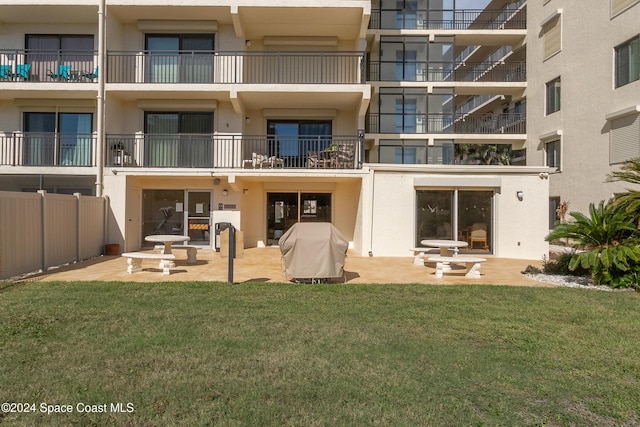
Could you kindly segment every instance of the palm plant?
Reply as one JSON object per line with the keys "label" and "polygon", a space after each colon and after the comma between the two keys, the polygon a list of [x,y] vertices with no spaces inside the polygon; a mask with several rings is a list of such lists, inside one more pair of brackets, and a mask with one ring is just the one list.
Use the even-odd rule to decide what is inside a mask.
{"label": "palm plant", "polygon": [[[623,210],[633,218],[636,223],[640,226],[640,191],[629,190],[627,193],[617,196],[612,204],[616,207]],[[620,168],[620,170],[612,173],[607,177],[607,182],[623,181],[632,184],[640,185],[640,159],[635,159],[625,162]]]}
{"label": "palm plant", "polygon": [[565,222],[558,222],[554,230],[545,239],[549,241],[564,238],[569,239],[573,242],[577,250],[572,256],[569,267],[573,271],[579,266],[590,270],[595,281],[599,284],[604,284],[615,287],[629,284],[627,280],[621,280],[624,276],[633,275],[640,275],[640,268],[636,265],[640,258],[640,249],[638,245],[638,229],[628,214],[623,210],[618,209],[612,204],[601,201],[597,207],[591,202],[588,216],[578,212],[570,212],[571,221]]}

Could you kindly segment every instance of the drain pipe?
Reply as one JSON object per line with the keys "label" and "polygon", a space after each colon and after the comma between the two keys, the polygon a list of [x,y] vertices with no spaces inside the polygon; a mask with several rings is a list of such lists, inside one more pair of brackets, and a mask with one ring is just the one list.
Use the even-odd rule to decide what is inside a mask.
{"label": "drain pipe", "polygon": [[375,198],[375,171],[370,168],[369,171],[370,178],[369,181],[369,188],[371,200],[370,219],[370,228],[369,243],[368,256],[373,258],[373,253],[372,249],[373,245],[374,225],[374,210],[375,206],[374,202]]}
{"label": "drain pipe", "polygon": [[96,196],[101,197],[103,193],[104,167],[105,134],[104,127],[104,107],[105,85],[105,69],[104,65],[105,51],[105,0],[100,0],[98,10],[98,53],[97,58],[98,80],[98,90],[96,116],[97,127],[96,131],[97,135],[96,154],[97,171],[96,178]]}

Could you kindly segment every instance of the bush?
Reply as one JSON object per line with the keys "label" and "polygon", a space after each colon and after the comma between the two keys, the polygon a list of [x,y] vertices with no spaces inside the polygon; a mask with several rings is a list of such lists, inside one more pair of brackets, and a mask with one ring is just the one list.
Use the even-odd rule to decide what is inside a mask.
{"label": "bush", "polygon": [[573,270],[569,267],[571,260],[575,252],[563,252],[554,257],[554,259],[549,259],[543,258],[543,268],[542,270],[544,274],[559,275],[584,276],[590,276],[590,271],[587,269],[579,265]]}

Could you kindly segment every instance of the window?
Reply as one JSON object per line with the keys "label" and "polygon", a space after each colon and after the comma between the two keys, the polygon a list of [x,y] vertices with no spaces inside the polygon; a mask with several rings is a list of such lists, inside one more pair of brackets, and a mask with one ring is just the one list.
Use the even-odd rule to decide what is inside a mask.
{"label": "window", "polygon": [[560,219],[558,216],[558,209],[560,205],[560,197],[550,197],[549,200],[549,230],[554,229],[555,225],[556,222]]}
{"label": "window", "polygon": [[453,190],[416,190],[416,246],[421,246],[421,240],[428,239],[450,239],[466,241],[469,246],[460,252],[490,252],[492,244],[493,202],[493,191],[457,189]]}
{"label": "window", "polygon": [[201,112],[145,112],[145,165],[152,167],[212,167],[212,149],[213,113]]}
{"label": "window", "polygon": [[640,115],[636,114],[629,114],[611,120],[610,139],[610,164],[620,163],[632,159],[640,157]]}
{"label": "window", "polygon": [[541,25],[542,28],[543,46],[544,51],[542,56],[547,59],[561,51],[561,11],[559,10],[543,21]]}
{"label": "window", "polygon": [[212,83],[214,38],[214,34],[194,34],[166,35],[154,34],[146,36],[146,48],[148,52],[147,81],[159,83]]}
{"label": "window", "polygon": [[294,224],[298,222],[332,222],[332,195],[328,193],[286,192],[281,193],[271,192],[267,194],[267,245],[276,245],[280,237]]}
{"label": "window", "polygon": [[[331,145],[332,141],[332,122],[329,120],[277,120],[273,119],[267,121],[267,131],[269,138],[268,147],[263,147],[260,154],[265,154],[269,156],[275,156],[282,159],[286,162],[287,167],[304,167],[307,163],[307,156],[309,152],[318,152],[325,149]],[[257,147],[252,147],[252,149],[257,149]]]}
{"label": "window", "polygon": [[24,144],[23,161],[25,165],[34,165],[91,166],[92,160],[92,144],[93,138],[92,129],[93,115],[89,113],[76,113],[30,112],[24,114]]}
{"label": "window", "polygon": [[453,89],[435,88],[431,94],[427,94],[424,89],[381,88],[379,100],[379,132],[384,133],[409,133],[413,134],[436,133],[452,133],[453,109]]}
{"label": "window", "polygon": [[551,167],[555,167],[559,172],[561,169],[561,149],[560,140],[556,140],[545,143],[546,166]]}
{"label": "window", "polygon": [[635,38],[615,48],[615,63],[616,79],[615,86],[619,87],[640,79],[640,36],[636,36]]}
{"label": "window", "polygon": [[546,84],[546,116],[560,110],[561,96],[561,81],[560,77],[559,77],[551,81]]}
{"label": "window", "polygon": [[94,62],[94,40],[93,35],[26,35],[25,40],[25,44],[27,53],[25,59],[26,63],[31,64],[31,73],[33,78],[42,81],[49,80],[49,73],[59,73],[61,67],[67,67],[74,70],[92,71],[95,69]]}

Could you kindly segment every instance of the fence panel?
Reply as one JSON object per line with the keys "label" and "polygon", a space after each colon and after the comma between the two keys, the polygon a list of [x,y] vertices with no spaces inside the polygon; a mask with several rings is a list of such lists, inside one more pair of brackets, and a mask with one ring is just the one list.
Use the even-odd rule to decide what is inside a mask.
{"label": "fence panel", "polygon": [[38,193],[0,192],[0,279],[43,270],[53,267],[101,255],[104,243],[106,199],[84,196]]}
{"label": "fence panel", "polygon": [[43,258],[42,205],[42,195],[35,193],[0,192],[0,278],[6,278],[29,272],[38,271],[43,267]]}

